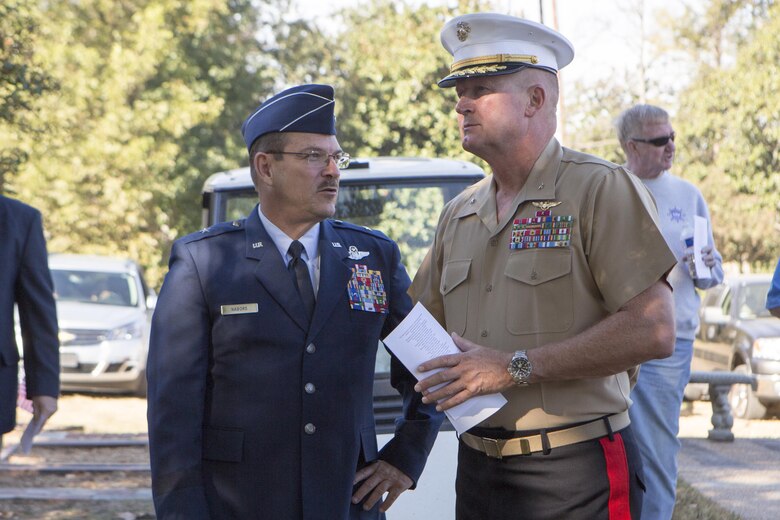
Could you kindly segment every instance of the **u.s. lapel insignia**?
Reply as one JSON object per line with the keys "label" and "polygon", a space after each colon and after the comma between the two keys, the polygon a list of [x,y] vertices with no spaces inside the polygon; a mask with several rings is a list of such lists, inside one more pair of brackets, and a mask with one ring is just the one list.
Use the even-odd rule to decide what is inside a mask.
{"label": "u.s. lapel insignia", "polygon": [[359,251],[356,246],[349,246],[348,251],[348,258],[354,260],[359,260],[365,257],[369,256],[370,253],[365,251]]}
{"label": "u.s. lapel insignia", "polygon": [[544,211],[548,210],[561,204],[561,201],[533,201],[532,205]]}
{"label": "u.s. lapel insignia", "polygon": [[332,247],[337,248],[341,248],[342,246],[340,242],[332,242]]}
{"label": "u.s. lapel insignia", "polygon": [[261,248],[263,247],[263,243],[261,242],[256,242],[251,244],[253,249]]}
{"label": "u.s. lapel insignia", "polygon": [[367,265],[356,264],[352,269],[352,277],[348,284],[348,296],[351,309],[356,310],[385,314],[388,312],[388,306],[387,297],[382,278],[381,271],[368,269]]}

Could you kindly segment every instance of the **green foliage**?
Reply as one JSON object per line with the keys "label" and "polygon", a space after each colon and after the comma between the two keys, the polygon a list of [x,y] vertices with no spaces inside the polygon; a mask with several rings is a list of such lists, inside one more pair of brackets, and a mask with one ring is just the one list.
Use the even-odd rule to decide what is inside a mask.
{"label": "green foliage", "polygon": [[[680,110],[676,124],[680,136],[678,170],[700,186],[712,212],[714,237],[725,259],[758,268],[774,265],[780,251],[773,226],[780,183],[780,108],[780,78],[777,71],[780,64],[780,42],[776,36],[780,30],[780,5],[772,5],[766,11],[766,19],[751,19],[750,26],[755,28],[750,38],[741,39],[733,60],[734,65],[717,67],[704,64],[698,77],[680,99]],[[740,2],[742,10],[738,12],[762,13],[762,9],[748,9],[750,2]]]}
{"label": "green foliage", "polygon": [[40,95],[35,108],[47,117],[47,133],[20,137],[20,148],[30,159],[9,181],[16,195],[41,209],[45,215],[50,251],[112,254],[133,257],[146,267],[152,285],[159,285],[172,239],[197,229],[200,187],[207,173],[239,165],[247,156],[238,130],[244,117],[271,88],[270,75],[251,71],[246,63],[260,54],[254,5],[246,0],[196,0],[83,0],[79,2],[60,0],[37,4],[40,33],[34,55],[46,72],[61,86],[58,91]]}
{"label": "green foliage", "polygon": [[16,173],[27,158],[25,151],[19,144],[20,136],[26,134],[41,133],[44,127],[38,120],[33,105],[35,99],[57,86],[34,57],[33,52],[38,29],[38,12],[27,2],[16,0],[8,0],[0,4],[0,192],[4,191],[4,179]]}
{"label": "green foliage", "polygon": [[[117,254],[133,257],[146,267],[152,285],[160,285],[172,240],[199,228],[201,185],[209,173],[246,165],[246,153],[239,128],[247,114],[271,93],[300,82],[327,82],[337,87],[339,140],[352,155],[406,155],[461,158],[481,162],[461,149],[452,89],[439,89],[435,82],[446,74],[451,59],[439,44],[439,28],[456,13],[498,9],[489,1],[461,0],[455,9],[386,0],[369,0],[343,11],[338,20],[311,24],[288,14],[295,0],[5,0],[0,9],[0,188],[43,210],[51,251]],[[771,0],[712,0],[676,24],[675,47],[688,49],[700,67],[693,72],[695,79],[671,109],[679,133],[676,171],[700,185],[711,207],[716,237],[726,259],[763,265],[774,263],[779,251],[772,228],[780,171],[778,73],[780,14]],[[640,69],[566,90],[567,135],[572,146],[619,162],[623,160],[611,122],[622,109],[640,100],[664,97],[653,76],[657,69],[643,64]],[[417,221],[412,219],[405,225],[417,239]],[[413,212],[399,198],[396,212]]]}
{"label": "green foliage", "polygon": [[[406,155],[430,157],[456,157],[477,160],[461,148],[454,107],[456,100],[452,89],[440,89],[435,83],[447,74],[451,59],[439,42],[439,33],[444,22],[455,14],[446,7],[412,6],[405,2],[374,0],[343,11],[337,27],[329,26],[330,31],[342,28],[331,40],[331,46],[338,45],[331,54],[321,57],[321,79],[335,84],[338,99],[339,137],[342,146],[354,156],[383,155],[399,156]],[[456,12],[489,9],[490,2],[461,2]]]}
{"label": "green foliage", "polygon": [[618,141],[613,121],[622,110],[639,102],[637,95],[626,90],[625,86],[631,83],[631,75],[626,73],[622,81],[617,81],[613,78],[598,80],[586,86],[582,83],[576,84],[573,93],[574,101],[569,104],[577,107],[576,113],[570,115],[566,120],[568,141],[567,146],[620,164],[625,163],[625,157]]}

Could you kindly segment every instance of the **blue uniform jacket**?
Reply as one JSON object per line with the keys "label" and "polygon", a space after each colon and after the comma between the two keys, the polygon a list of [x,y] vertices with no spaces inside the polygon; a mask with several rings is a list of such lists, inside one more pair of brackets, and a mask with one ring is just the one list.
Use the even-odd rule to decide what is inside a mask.
{"label": "blue uniform jacket", "polygon": [[[153,320],[148,363],[148,417],[154,500],[159,519],[372,519],[381,518],[376,506],[371,513],[351,504],[355,471],[369,460],[384,459],[417,481],[443,418],[432,405],[423,405],[413,389],[414,377],[393,357],[392,382],[404,398],[404,416],[397,421],[395,436],[378,454],[372,402],[375,357],[379,339],[389,333],[412,307],[407,292],[410,282],[396,244],[380,233],[338,221],[322,221],[320,236],[320,280],[316,306],[310,328],[285,263],[254,210],[246,220],[220,224],[175,242]],[[356,264],[380,273],[387,299],[387,314],[351,308],[348,287]],[[348,258],[350,245],[369,254],[358,260]]]}
{"label": "blue uniform jacket", "polygon": [[15,200],[0,196],[0,435],[14,429],[17,394],[19,354],[14,331],[14,302],[18,306],[23,346],[27,396],[45,395],[57,397],[59,393],[59,348],[56,310],[40,211]]}

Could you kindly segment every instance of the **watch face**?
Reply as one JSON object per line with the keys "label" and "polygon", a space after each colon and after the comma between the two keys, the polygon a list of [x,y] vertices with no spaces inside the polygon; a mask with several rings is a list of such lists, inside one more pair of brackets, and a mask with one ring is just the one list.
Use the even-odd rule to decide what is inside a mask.
{"label": "watch face", "polygon": [[510,364],[510,374],[517,384],[527,384],[527,381],[531,373],[531,364],[523,350],[515,354]]}

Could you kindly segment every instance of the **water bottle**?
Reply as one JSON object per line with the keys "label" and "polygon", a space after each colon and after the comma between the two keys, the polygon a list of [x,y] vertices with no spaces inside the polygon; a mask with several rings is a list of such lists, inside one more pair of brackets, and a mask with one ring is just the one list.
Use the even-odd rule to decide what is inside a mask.
{"label": "water bottle", "polygon": [[685,262],[689,273],[692,279],[696,279],[696,270],[693,246],[694,246],[693,230],[689,225],[685,225],[681,233],[681,240],[683,247],[683,252],[687,259]]}

